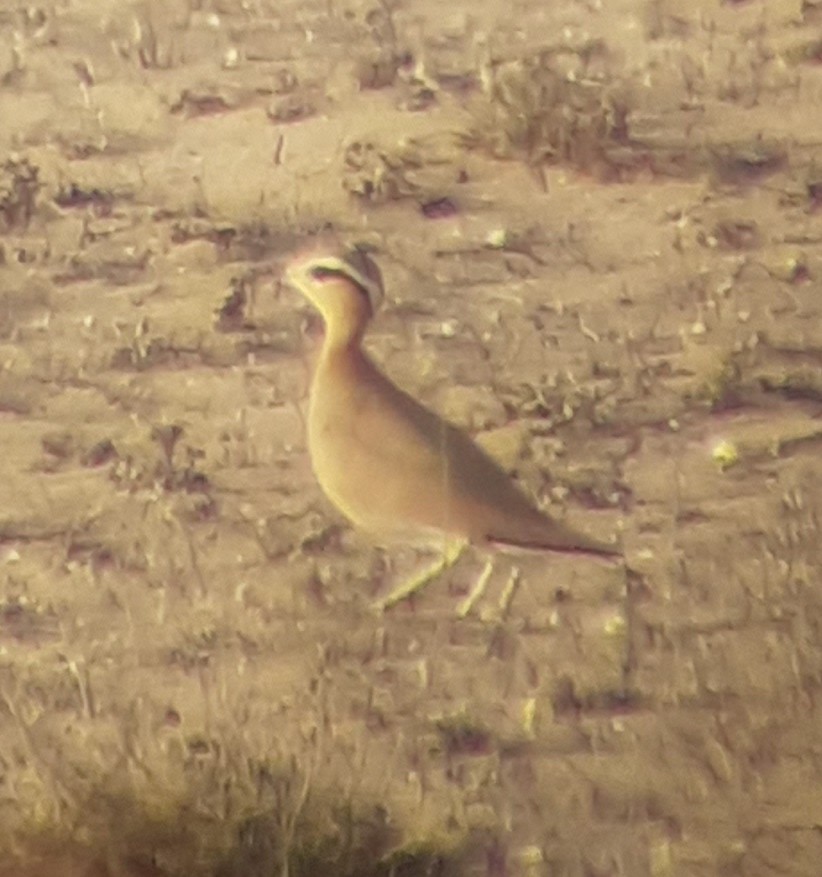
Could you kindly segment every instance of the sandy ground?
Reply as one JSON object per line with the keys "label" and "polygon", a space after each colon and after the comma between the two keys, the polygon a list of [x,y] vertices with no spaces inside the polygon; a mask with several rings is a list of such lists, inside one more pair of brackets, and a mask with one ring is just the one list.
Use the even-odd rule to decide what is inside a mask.
{"label": "sandy ground", "polygon": [[[822,310],[818,285],[822,270],[822,5],[816,0],[582,0],[446,3],[423,0],[227,0],[6,2],[0,12],[0,785],[0,875],[458,875],[584,877],[817,874],[822,853]],[[381,550],[347,527],[316,488],[305,449],[304,412],[317,326],[305,302],[278,281],[286,258],[325,228],[374,248],[388,291],[368,344],[396,382],[477,436],[544,506],[594,532],[623,533],[626,566],[540,556],[499,556],[488,592],[463,620],[454,611],[484,563],[473,555],[410,602],[376,615],[370,603],[418,559],[406,546]]]}

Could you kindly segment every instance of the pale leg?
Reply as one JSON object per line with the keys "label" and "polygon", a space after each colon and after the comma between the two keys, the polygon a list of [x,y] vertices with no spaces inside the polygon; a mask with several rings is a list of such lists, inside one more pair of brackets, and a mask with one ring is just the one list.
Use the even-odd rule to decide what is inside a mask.
{"label": "pale leg", "polygon": [[[497,609],[491,608],[480,610],[480,617],[481,621],[496,622],[501,621],[508,615],[510,607],[520,583],[521,577],[519,568],[514,566],[511,570],[509,576],[499,600]],[[464,618],[473,610],[485,593],[494,567],[494,561],[489,559],[476,581],[471,591],[459,605],[456,612],[459,618]]]}
{"label": "pale leg", "polygon": [[413,577],[397,586],[385,597],[375,602],[374,608],[383,611],[406,599],[421,590],[444,572],[453,566],[462,555],[467,546],[468,542],[458,542],[445,545],[442,555],[431,565]]}
{"label": "pale leg", "polygon": [[457,616],[464,619],[472,610],[485,593],[489,581],[493,570],[493,561],[489,559],[486,562],[484,567],[471,590],[468,594],[460,603],[457,608]]}

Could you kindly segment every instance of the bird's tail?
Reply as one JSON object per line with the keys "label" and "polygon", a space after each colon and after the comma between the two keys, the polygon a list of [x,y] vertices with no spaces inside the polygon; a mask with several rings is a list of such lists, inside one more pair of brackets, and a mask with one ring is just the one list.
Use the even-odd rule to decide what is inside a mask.
{"label": "bird's tail", "polygon": [[487,536],[487,542],[500,546],[507,546],[530,550],[588,554],[613,557],[622,555],[622,546],[615,541],[609,542],[592,537],[580,532],[565,524],[542,515],[535,514],[533,519],[526,522],[518,521],[515,529],[489,532]]}

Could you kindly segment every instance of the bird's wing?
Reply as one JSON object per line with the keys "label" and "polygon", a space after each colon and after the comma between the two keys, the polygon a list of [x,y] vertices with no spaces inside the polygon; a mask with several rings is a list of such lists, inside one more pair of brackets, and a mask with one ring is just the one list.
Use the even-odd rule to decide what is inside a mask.
{"label": "bird's wing", "polygon": [[495,543],[528,548],[613,555],[621,553],[618,546],[586,535],[538,510],[499,465],[463,432],[423,406],[375,369],[373,377],[362,384],[354,424],[356,438],[374,461],[380,460],[396,478],[413,479],[415,489],[424,484],[427,491],[445,491],[461,503],[467,526],[473,538]]}
{"label": "bird's wing", "polygon": [[501,506],[512,512],[519,510],[536,511],[497,463],[460,430],[422,405],[375,369],[367,382],[361,382],[356,403],[356,416],[352,418],[356,439],[365,446],[373,459],[379,459],[414,477],[436,479],[453,492],[484,506]]}

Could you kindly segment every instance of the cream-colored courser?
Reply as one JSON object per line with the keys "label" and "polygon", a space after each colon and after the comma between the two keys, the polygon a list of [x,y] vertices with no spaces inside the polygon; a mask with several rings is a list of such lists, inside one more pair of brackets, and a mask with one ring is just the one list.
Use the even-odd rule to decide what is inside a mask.
{"label": "cream-colored courser", "polygon": [[[308,421],[309,450],[316,478],[331,501],[356,525],[383,539],[442,543],[515,546],[523,548],[613,556],[620,553],[615,544],[589,537],[539,511],[496,463],[463,432],[430,411],[390,381],[361,348],[364,333],[383,291],[381,274],[371,258],[362,250],[336,251],[331,249],[296,257],[287,267],[286,280],[314,304],[325,321],[325,336],[311,386]],[[417,589],[407,586],[384,602],[385,606]]]}

